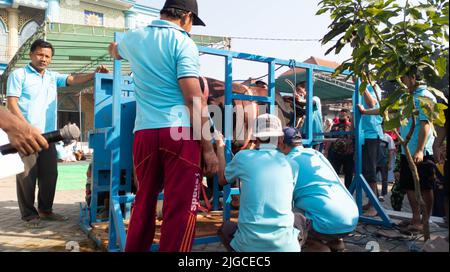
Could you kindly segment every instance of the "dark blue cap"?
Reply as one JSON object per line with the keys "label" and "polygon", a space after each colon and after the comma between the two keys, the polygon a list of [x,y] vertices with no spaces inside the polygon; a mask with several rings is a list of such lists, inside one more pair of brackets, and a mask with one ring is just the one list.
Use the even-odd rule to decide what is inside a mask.
{"label": "dark blue cap", "polygon": [[302,140],[301,134],[299,130],[292,127],[287,127],[283,129],[284,137],[284,142],[289,145],[293,144],[294,143],[301,143],[301,138]]}

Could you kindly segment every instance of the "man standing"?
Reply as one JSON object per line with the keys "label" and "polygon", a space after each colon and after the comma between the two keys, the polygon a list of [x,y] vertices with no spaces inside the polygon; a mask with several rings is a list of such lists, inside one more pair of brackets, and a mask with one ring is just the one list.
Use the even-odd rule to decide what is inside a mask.
{"label": "man standing", "polygon": [[292,210],[292,195],[297,177],[298,167],[296,163],[277,150],[277,142],[283,134],[281,122],[276,116],[269,114],[262,114],[255,120],[254,131],[257,146],[255,150],[243,150],[237,153],[231,162],[225,167],[224,144],[220,136],[217,140],[217,151],[219,158],[219,184],[224,185],[240,179],[240,206],[238,223],[226,222],[219,231],[223,243],[229,251],[246,252],[271,252],[275,251],[300,252],[300,245],[298,240],[299,230],[294,227],[294,214]]}
{"label": "man standing", "polygon": [[[196,0],[167,0],[160,13],[162,19],[153,21],[149,26],[127,32],[120,43],[112,43],[109,48],[110,54],[117,59],[125,59],[129,61],[134,75],[136,106],[135,134],[133,152],[134,167],[138,183],[138,187],[127,236],[125,251],[149,251],[154,239],[155,229],[155,216],[158,193],[164,188],[163,222],[161,229],[160,251],[175,251],[186,252],[191,250],[195,229],[199,188],[202,178],[201,160],[203,154],[203,160],[206,165],[206,175],[217,172],[218,162],[210,141],[201,134],[201,128],[208,125],[207,115],[201,115],[202,111],[207,112],[206,99],[202,96],[199,80],[199,53],[196,45],[189,35],[192,25],[205,25],[198,15],[198,8]],[[193,103],[197,99],[202,103]],[[202,123],[200,127],[196,122]]]}
{"label": "man standing", "polygon": [[[364,140],[362,148],[362,174],[376,196],[378,196],[377,181],[377,177],[376,172],[378,155],[379,143],[380,139],[382,139],[384,135],[382,127],[382,117],[379,115],[364,115],[361,119],[361,127],[363,128]],[[381,100],[381,89],[375,83],[374,87],[368,86],[364,92],[363,107],[368,108],[375,109],[379,108],[379,104],[377,100],[377,95]],[[370,216],[377,216],[377,211],[370,202],[363,206],[363,209],[368,211],[365,215]]]}
{"label": "man standing", "polygon": [[[354,148],[353,135],[336,135],[337,140],[332,143],[328,152],[328,159],[333,166],[335,171],[339,173],[342,166],[345,177],[345,184],[346,188],[349,188],[351,184],[353,179],[354,165]],[[333,125],[330,132],[352,132],[353,130],[352,125],[350,121],[350,114],[348,109],[341,109],[339,116],[339,123]]]}
{"label": "man standing", "polygon": [[[94,74],[65,75],[47,70],[55,53],[51,44],[43,40],[36,40],[31,46],[29,55],[31,62],[25,67],[17,69],[8,77],[7,88],[7,99],[8,109],[18,118],[29,123],[44,133],[57,130],[57,87],[80,84],[93,80]],[[17,175],[17,195],[22,218],[28,227],[35,228],[40,226],[40,219],[54,221],[66,221],[67,217],[54,213],[52,209],[56,187],[57,175],[57,160],[55,144],[49,144],[49,148],[38,153],[23,158],[25,169],[24,173]],[[38,209],[34,208],[36,180],[38,181],[39,190],[38,197]],[[99,66],[95,72],[109,72],[105,67]]]}
{"label": "man standing", "polygon": [[[414,162],[417,166],[420,182],[420,188],[425,205],[428,212],[428,218],[423,217],[421,222],[420,215],[419,206],[415,196],[414,183],[411,171],[406,158],[405,152],[402,148],[400,167],[400,187],[406,191],[407,197],[410,204],[413,215],[411,222],[407,226],[407,230],[413,232],[423,231],[423,222],[429,221],[429,216],[431,216],[433,204],[433,190],[436,177],[433,153],[433,145],[435,137],[432,132],[429,120],[424,113],[420,104],[419,97],[424,97],[430,99],[435,103],[437,102],[435,96],[427,90],[427,86],[420,85],[421,77],[414,68],[411,71],[401,78],[402,82],[407,86],[409,91],[413,96],[416,109],[419,109],[419,115],[416,119],[414,130],[411,138],[408,144],[408,147],[412,155]],[[402,126],[400,132],[403,138],[407,136],[413,122],[411,117],[406,126]]]}
{"label": "man standing", "polygon": [[378,197],[380,202],[384,202],[384,198],[388,192],[388,176],[392,166],[391,162],[395,159],[394,155],[395,151],[395,145],[393,140],[391,136],[385,131],[383,137],[379,142],[379,147],[377,163],[377,176],[379,172],[381,176],[382,189],[381,193]]}

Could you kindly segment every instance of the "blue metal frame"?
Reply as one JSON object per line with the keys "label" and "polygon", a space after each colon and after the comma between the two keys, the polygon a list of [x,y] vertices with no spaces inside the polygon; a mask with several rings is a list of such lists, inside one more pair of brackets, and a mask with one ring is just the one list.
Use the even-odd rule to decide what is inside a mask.
{"label": "blue metal frame", "polygon": [[[132,133],[135,115],[135,101],[132,94],[133,86],[131,78],[121,76],[121,61],[117,60],[114,63],[114,75],[97,74],[95,78],[95,113],[94,130],[90,135],[90,145],[94,150],[92,170],[92,198],[90,207],[80,207],[80,224],[83,230],[88,231],[91,223],[98,222],[97,215],[97,200],[100,193],[109,191],[110,195],[109,220],[109,251],[124,251],[126,236],[123,220],[129,216],[130,205],[134,200],[134,195],[131,195],[131,176],[132,170],[131,145],[133,141]],[[312,118],[313,74],[315,70],[333,73],[334,69],[327,67],[303,63],[296,63],[292,66],[292,61],[222,50],[199,46],[199,51],[204,54],[225,57],[225,126],[226,162],[232,160],[231,146],[233,127],[233,116],[232,101],[236,99],[257,101],[269,104],[269,113],[275,113],[275,66],[280,65],[306,69],[307,77],[307,101],[306,138],[302,140],[305,145],[310,145],[313,139],[312,124]],[[232,58],[268,63],[268,97],[252,96],[232,93],[233,71]],[[361,221],[388,226],[392,226],[390,219],[385,213],[362,175],[361,152],[361,130],[360,121],[361,117],[356,107],[360,100],[359,87],[359,82],[356,82],[354,100],[356,152],[356,174],[349,192],[353,193],[356,189],[356,201],[361,215],[362,213],[362,191],[364,190],[382,218],[382,222],[360,216]],[[217,177],[214,177],[214,189],[213,210],[219,210],[219,198],[222,194],[224,201],[224,209],[223,220],[227,222],[230,218],[230,201],[231,195],[239,194],[239,188],[230,188],[230,185],[224,186],[223,194],[219,191]],[[217,236],[195,238],[194,244],[211,243],[219,241]],[[115,33],[115,41],[119,42],[124,33]],[[157,250],[159,246],[155,244],[148,250]],[[123,172],[126,183],[122,186]],[[164,197],[160,193],[159,200]],[[109,120],[106,116],[113,117]],[[124,216],[121,209],[125,211]]]}

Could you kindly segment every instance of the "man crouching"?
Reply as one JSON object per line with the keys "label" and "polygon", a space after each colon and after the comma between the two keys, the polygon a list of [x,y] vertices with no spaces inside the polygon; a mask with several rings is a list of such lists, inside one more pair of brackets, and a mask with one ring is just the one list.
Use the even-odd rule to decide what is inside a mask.
{"label": "man crouching", "polygon": [[288,127],[283,130],[284,134],[284,138],[278,144],[278,149],[299,165],[299,172],[293,195],[294,207],[300,212],[295,214],[295,225],[299,228],[306,228],[307,236],[305,247],[303,251],[316,252],[343,251],[345,246],[342,238],[346,236],[356,228],[358,222],[359,214],[357,206],[352,196],[341,181],[330,162],[324,157],[322,153],[310,148],[303,148],[301,141],[301,135],[296,129]]}
{"label": "man crouching", "polygon": [[222,137],[217,137],[217,152],[219,160],[219,183],[223,185],[240,179],[240,206],[238,223],[226,222],[218,232],[227,250],[241,252],[270,252],[274,251],[289,252],[300,252],[300,246],[298,239],[299,231],[294,226],[294,215],[292,211],[292,198],[295,182],[297,178],[298,167],[296,163],[277,150],[277,142],[283,135],[281,121],[275,116],[268,114],[259,115],[255,122],[254,136],[256,137],[256,149],[239,151],[230,163],[225,168],[224,145]]}

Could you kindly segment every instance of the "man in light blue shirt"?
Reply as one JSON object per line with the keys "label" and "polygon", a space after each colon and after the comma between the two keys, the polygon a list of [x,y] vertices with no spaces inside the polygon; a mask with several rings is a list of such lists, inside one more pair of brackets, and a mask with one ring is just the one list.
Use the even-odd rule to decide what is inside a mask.
{"label": "man in light blue shirt", "polygon": [[238,152],[231,162],[225,168],[224,147],[223,140],[217,139],[217,151],[219,159],[219,183],[223,185],[240,180],[240,205],[238,223],[226,222],[221,228],[219,232],[223,242],[229,251],[248,252],[272,252],[276,251],[289,252],[300,252],[300,245],[298,240],[299,230],[294,227],[294,214],[292,210],[292,196],[297,174],[297,164],[276,149],[278,138],[283,135],[281,122],[276,116],[268,114],[259,115],[255,122],[254,133],[257,149],[253,150],[245,150]]}
{"label": "man in light blue shirt", "polygon": [[[361,126],[363,130],[364,140],[362,148],[362,173],[375,195],[378,197],[377,178],[377,165],[379,145],[380,139],[383,139],[384,135],[382,127],[382,117],[379,115],[363,115],[361,122]],[[368,86],[364,92],[363,97],[363,106],[366,108],[379,108],[379,104],[377,100],[377,95],[381,100],[381,90],[378,85],[374,84],[375,90],[373,86]],[[377,216],[377,211],[369,201],[363,208],[366,212],[365,216]]]}
{"label": "man in light blue shirt", "polygon": [[[218,162],[209,138],[202,134],[202,128],[208,125],[207,110],[206,100],[202,95],[199,80],[199,53],[197,47],[189,34],[193,25],[205,25],[198,15],[198,6],[196,0],[167,0],[160,12],[161,19],[153,21],[150,25],[127,32],[119,43],[112,43],[109,48],[110,53],[115,59],[127,59],[131,66],[135,85],[136,113],[133,156],[134,165],[139,186],[136,196],[127,236],[125,251],[148,251],[154,241],[155,227],[155,214],[158,194],[164,187],[163,222],[161,229],[160,251],[181,252],[191,251],[194,238],[199,190],[202,174],[211,175],[217,172]],[[194,120],[199,120],[197,125]]]}
{"label": "man in light blue shirt", "polygon": [[[413,96],[416,109],[419,109],[419,114],[415,121],[415,125],[413,133],[408,145],[409,150],[411,153],[414,163],[416,163],[420,181],[420,188],[427,212],[428,217],[425,217],[423,212],[421,220],[419,206],[415,196],[415,188],[411,170],[406,159],[405,150],[402,148],[400,167],[400,188],[406,191],[407,196],[413,215],[411,220],[406,227],[408,231],[415,232],[421,232],[423,229],[423,222],[428,221],[432,213],[433,203],[434,199],[433,194],[433,190],[436,182],[435,163],[433,155],[433,145],[435,138],[430,123],[421,106],[419,98],[423,99],[427,99],[433,103],[437,102],[435,96],[429,91],[425,85],[420,85],[421,77],[414,66],[411,71],[401,78],[402,82],[407,86],[409,91]],[[401,126],[400,133],[405,139],[408,134],[413,122],[411,117],[406,126]]]}
{"label": "man in light blue shirt", "polygon": [[[35,40],[31,46],[29,54],[31,61],[27,66],[15,70],[9,75],[7,83],[7,99],[8,109],[20,119],[29,123],[37,128],[43,133],[57,130],[57,87],[82,84],[93,79],[95,73],[72,75],[65,75],[47,70],[54,54],[54,50],[51,44],[42,40]],[[38,153],[23,158],[25,169],[24,173],[17,175],[17,193],[22,219],[26,221],[26,225],[31,228],[40,227],[40,219],[55,221],[66,221],[67,217],[54,213],[52,209],[56,186],[57,176],[57,156],[54,144],[49,144],[49,148]],[[36,180],[39,180],[38,211],[34,206]],[[105,67],[99,66],[95,72],[109,72]]]}
{"label": "man in light blue shirt", "polygon": [[[323,132],[323,126],[321,106],[321,101],[319,97],[313,96],[312,101],[313,99],[313,105],[312,114],[313,112],[312,121],[312,126],[313,140],[311,146],[315,149],[321,151],[323,146],[323,141],[324,137]],[[298,94],[302,97],[307,97],[306,86],[306,81],[301,81],[296,86],[296,90]],[[302,134],[306,136],[306,126],[303,122],[302,130]]]}
{"label": "man in light blue shirt", "polygon": [[345,248],[342,238],[355,229],[358,222],[359,214],[357,206],[353,198],[342,182],[331,164],[322,153],[310,148],[303,148],[301,144],[301,135],[296,129],[288,127],[284,129],[284,139],[279,142],[278,149],[297,163],[299,172],[293,195],[294,207],[303,212],[307,220],[311,222],[310,228],[307,236],[306,247],[308,251],[319,251],[342,250]]}

